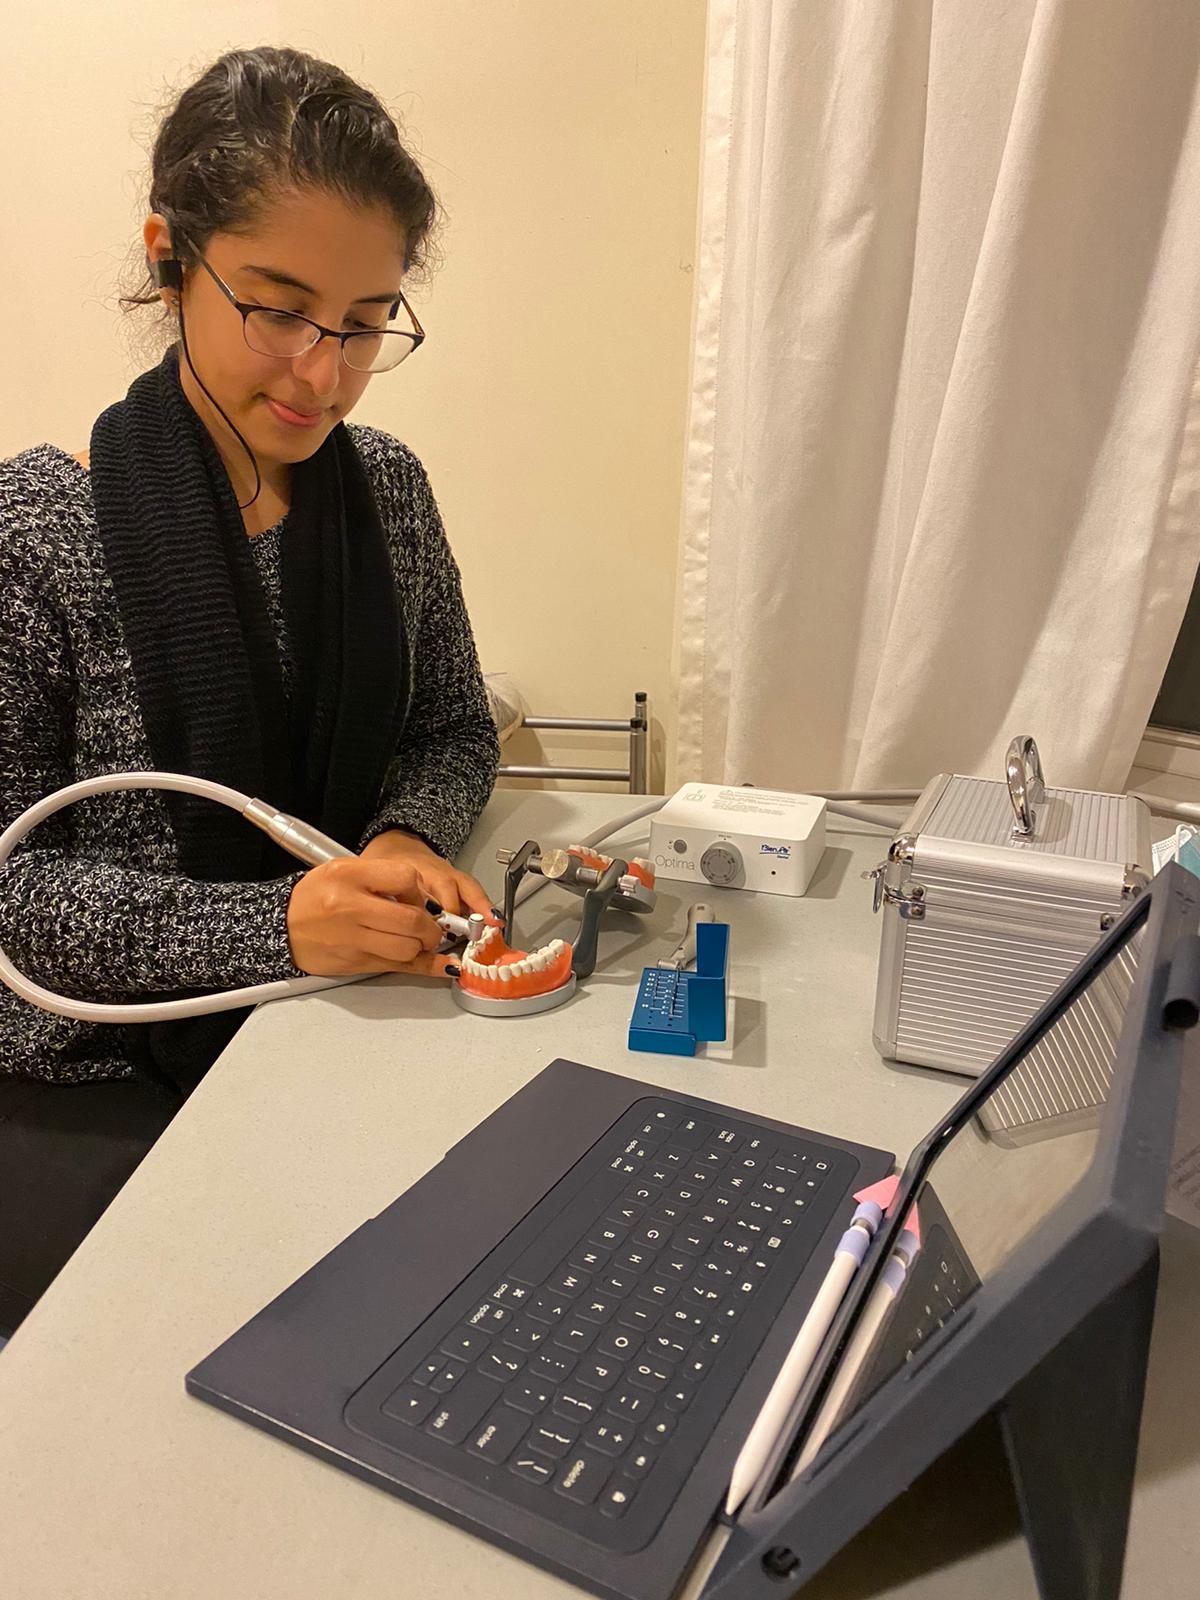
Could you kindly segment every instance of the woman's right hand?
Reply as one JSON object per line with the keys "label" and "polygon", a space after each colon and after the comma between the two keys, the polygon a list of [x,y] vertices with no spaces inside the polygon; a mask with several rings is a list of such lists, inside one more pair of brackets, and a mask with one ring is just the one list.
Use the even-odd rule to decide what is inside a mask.
{"label": "woman's right hand", "polygon": [[295,884],[288,903],[287,926],[291,958],[299,970],[316,976],[345,976],[365,973],[410,972],[433,976],[453,976],[446,970],[453,958],[431,954],[446,935],[428,910],[416,869],[406,862],[350,856],[335,859],[312,868]]}

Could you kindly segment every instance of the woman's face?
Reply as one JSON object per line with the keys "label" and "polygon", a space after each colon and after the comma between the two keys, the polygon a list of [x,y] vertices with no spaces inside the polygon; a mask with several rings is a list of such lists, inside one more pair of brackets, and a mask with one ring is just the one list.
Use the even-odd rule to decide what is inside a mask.
{"label": "woman's face", "polygon": [[[249,234],[216,233],[207,244],[203,256],[240,301],[297,313],[338,331],[385,325],[389,309],[399,291],[404,267],[404,237],[392,217],[379,210],[362,210],[324,191],[293,191],[271,204]],[[201,265],[185,269],[182,302],[188,350],[195,370],[253,450],[266,480],[285,478],[287,465],[308,458],[319,448],[334,426],[354,409],[370,378],[344,364],[337,341],[326,338],[299,357],[285,359],[256,353],[246,344],[241,316]],[[181,352],[181,381],[189,400],[210,429],[236,484],[250,472],[245,453],[200,389]],[[147,221],[143,234],[152,260],[172,254],[165,220],[156,212]],[[292,413],[311,420],[307,427],[288,419]]]}

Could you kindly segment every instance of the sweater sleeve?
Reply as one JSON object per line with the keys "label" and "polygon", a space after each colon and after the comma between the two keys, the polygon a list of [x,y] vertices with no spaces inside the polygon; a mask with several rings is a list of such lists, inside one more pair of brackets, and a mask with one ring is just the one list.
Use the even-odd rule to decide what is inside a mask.
{"label": "sweater sleeve", "polygon": [[[262,883],[209,883],[98,858],[86,858],[73,846],[73,806],[49,818],[23,840],[0,870],[0,946],[31,979],[78,998],[128,999],[186,988],[227,988],[298,975],[289,955],[285,912],[295,876]],[[29,805],[76,779],[71,756],[76,686],[66,633],[45,577],[11,540],[0,554],[0,827],[8,827]],[[145,816],[145,794],[99,796],[81,805],[141,808],[124,813]],[[19,1070],[20,1063],[0,1062],[0,1070]]]}
{"label": "sweater sleeve", "polygon": [[406,448],[391,440],[390,481],[379,497],[391,523],[402,603],[405,607],[412,678],[409,711],[400,742],[384,783],[380,809],[364,833],[359,848],[387,829],[402,828],[419,835],[445,858],[453,858],[462,847],[492,792],[499,761],[499,741],[488,703],[457,567],[424,468]]}

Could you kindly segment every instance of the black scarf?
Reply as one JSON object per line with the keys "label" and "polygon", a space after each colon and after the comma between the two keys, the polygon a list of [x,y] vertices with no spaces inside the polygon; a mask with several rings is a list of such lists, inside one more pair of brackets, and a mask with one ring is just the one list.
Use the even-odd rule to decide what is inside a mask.
{"label": "black scarf", "polygon": [[[290,511],[282,545],[282,608],[294,659],[291,705],[285,703],[278,649],[233,487],[216,446],[181,387],[177,347],[157,367],[134,381],[125,398],[98,417],[91,436],[90,469],[100,538],[114,587],[155,768],[221,781],[300,817],[353,849],[374,814],[409,702],[406,645],[389,552],[371,487],[348,430],[340,423],[310,459],[292,466]],[[256,881],[296,870],[298,863],[229,808],[190,796],[167,795],[183,874],[208,881]],[[126,1030],[126,1043],[137,1067],[192,1086],[249,1013],[237,1011]]]}

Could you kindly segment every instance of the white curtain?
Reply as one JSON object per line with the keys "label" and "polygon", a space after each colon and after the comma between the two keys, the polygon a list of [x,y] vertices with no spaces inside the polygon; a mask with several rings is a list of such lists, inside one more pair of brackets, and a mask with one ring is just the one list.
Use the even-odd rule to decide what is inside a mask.
{"label": "white curtain", "polygon": [[1123,788],[1176,635],[1200,556],[1200,105],[1200,2],[1182,0],[710,0],[695,348],[676,643],[679,728],[673,775],[792,788],[916,786],[943,769],[999,776],[1010,737],[1034,734],[1051,784]]}

